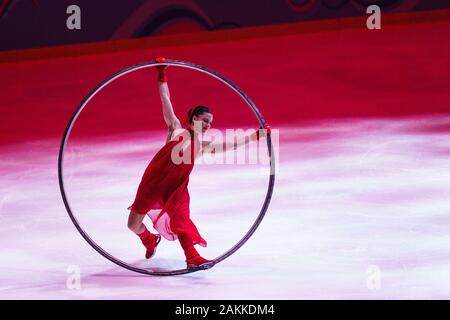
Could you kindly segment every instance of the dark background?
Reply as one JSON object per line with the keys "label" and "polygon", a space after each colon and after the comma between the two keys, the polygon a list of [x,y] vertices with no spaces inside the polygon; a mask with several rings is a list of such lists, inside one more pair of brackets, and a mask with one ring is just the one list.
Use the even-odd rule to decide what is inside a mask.
{"label": "dark background", "polygon": [[[198,0],[124,0],[120,1],[98,0],[0,0],[0,50],[17,49],[121,39],[136,38],[162,34],[247,27],[316,20],[332,19],[366,15],[366,9],[369,4],[378,4],[384,13],[423,11],[450,8],[450,1],[436,0],[380,0],[376,1],[356,0],[231,0],[224,1]],[[81,8],[82,29],[75,32],[66,29],[67,7],[74,4]]]}

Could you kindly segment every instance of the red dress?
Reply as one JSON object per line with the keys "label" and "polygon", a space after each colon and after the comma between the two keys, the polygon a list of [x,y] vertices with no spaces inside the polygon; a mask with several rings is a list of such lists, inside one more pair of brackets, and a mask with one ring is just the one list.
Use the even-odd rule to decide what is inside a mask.
{"label": "red dress", "polygon": [[[148,214],[152,221],[155,229],[165,238],[169,240],[176,240],[179,234],[185,234],[191,238],[193,243],[206,247],[207,243],[201,236],[196,227],[190,218],[190,212],[189,205],[190,199],[188,188],[189,176],[193,168],[195,159],[199,149],[199,142],[190,128],[185,128],[184,132],[176,136],[162,147],[150,162],[145,171],[140,182],[134,202],[128,209],[132,209],[134,213],[144,214]],[[190,151],[190,157],[185,153]],[[185,160],[180,163],[180,158]],[[150,212],[150,210],[160,210]],[[176,159],[174,162],[172,158]]]}

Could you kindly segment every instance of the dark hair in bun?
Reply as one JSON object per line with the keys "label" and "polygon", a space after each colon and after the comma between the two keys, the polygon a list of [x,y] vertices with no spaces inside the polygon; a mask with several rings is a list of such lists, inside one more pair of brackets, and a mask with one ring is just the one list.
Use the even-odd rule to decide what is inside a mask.
{"label": "dark hair in bun", "polygon": [[198,116],[204,113],[211,113],[212,115],[212,111],[209,108],[205,106],[199,105],[192,109],[189,109],[188,114],[188,118],[189,124],[192,124],[192,120],[194,116]]}

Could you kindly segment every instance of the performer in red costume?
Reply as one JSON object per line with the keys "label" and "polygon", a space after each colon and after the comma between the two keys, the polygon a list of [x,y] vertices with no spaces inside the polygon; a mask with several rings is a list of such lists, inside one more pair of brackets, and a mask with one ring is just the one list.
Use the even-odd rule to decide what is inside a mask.
{"label": "performer in red costume", "polygon": [[[229,148],[234,148],[259,139],[259,130],[244,139],[238,140],[236,144],[229,145],[225,143],[219,148],[208,142],[199,140],[200,131],[204,133],[210,128],[213,120],[213,113],[208,107],[198,106],[188,112],[184,127],[175,114],[170,99],[169,89],[167,83],[166,70],[167,66],[161,65],[157,67],[158,73],[158,85],[162,106],[164,119],[168,127],[168,133],[166,144],[161,148],[148,165],[140,182],[134,202],[129,208],[128,228],[139,236],[146,249],[145,257],[149,259],[153,256],[162,236],[169,240],[174,240],[178,239],[184,251],[188,268],[207,268],[212,266],[215,262],[201,257],[193,246],[197,244],[206,248],[207,243],[201,236],[196,227],[190,218],[188,183],[190,174],[193,168],[195,159],[201,152],[206,151],[205,146],[209,146],[208,150],[225,150]],[[152,234],[143,223],[143,219],[150,210],[159,210],[149,214],[155,228],[160,234]],[[270,134],[270,127],[266,126],[263,134]],[[158,57],[157,62],[163,63],[166,59]]]}

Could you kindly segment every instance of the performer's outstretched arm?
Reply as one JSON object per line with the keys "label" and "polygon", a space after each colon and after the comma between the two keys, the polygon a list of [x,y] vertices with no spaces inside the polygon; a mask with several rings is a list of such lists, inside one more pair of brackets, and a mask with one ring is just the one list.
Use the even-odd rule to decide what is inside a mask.
{"label": "performer's outstretched arm", "polygon": [[203,141],[202,146],[204,151],[214,152],[217,153],[226,152],[230,150],[236,149],[242,146],[247,144],[252,141],[256,141],[259,140],[260,136],[265,137],[271,134],[271,130],[270,126],[266,125],[265,129],[260,129],[249,135],[242,137],[238,138],[236,142],[226,142],[220,143],[205,141]]}

